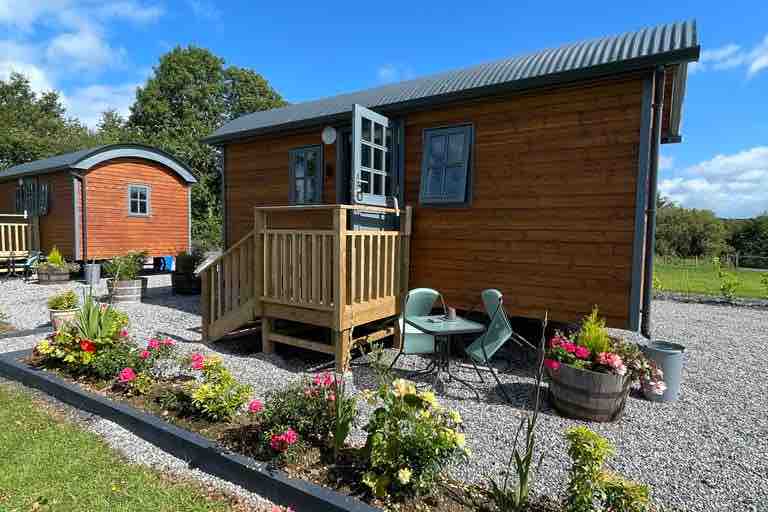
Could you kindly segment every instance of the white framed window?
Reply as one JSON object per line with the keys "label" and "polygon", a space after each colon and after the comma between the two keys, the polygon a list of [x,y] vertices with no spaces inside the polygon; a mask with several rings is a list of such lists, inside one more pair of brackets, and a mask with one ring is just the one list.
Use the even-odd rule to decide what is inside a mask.
{"label": "white framed window", "polygon": [[129,215],[134,216],[150,216],[150,187],[146,185],[129,185],[128,190],[128,207]]}

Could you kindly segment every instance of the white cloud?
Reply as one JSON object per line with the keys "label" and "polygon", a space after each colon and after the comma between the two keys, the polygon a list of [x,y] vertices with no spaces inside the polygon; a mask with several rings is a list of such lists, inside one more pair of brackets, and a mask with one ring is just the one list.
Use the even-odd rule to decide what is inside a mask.
{"label": "white cloud", "polygon": [[17,0],[0,0],[0,23],[22,30],[29,30],[36,24],[52,25],[58,24],[73,28],[82,28],[83,24],[90,23],[102,22],[112,19],[120,19],[140,23],[155,21],[164,13],[161,7],[154,5],[148,5],[132,0],[122,0],[110,2],[105,2],[101,0],[24,0],[22,7]]}
{"label": "white cloud", "polygon": [[109,43],[98,34],[86,30],[75,33],[66,33],[56,36],[50,43],[46,51],[46,56],[50,63],[59,66],[66,66],[75,70],[101,70],[105,68],[114,66],[122,62],[125,50],[111,47]]}
{"label": "white cloud", "polygon": [[104,111],[115,110],[125,117],[129,114],[130,105],[135,101],[136,88],[141,84],[135,83],[116,85],[92,85],[76,89],[71,95],[67,95],[62,98],[64,104],[69,114],[75,117],[88,126],[92,128],[96,127]]}
{"label": "white cloud", "polygon": [[698,63],[693,63],[689,65],[689,72],[694,73],[709,70],[725,70],[739,68],[745,68],[748,77],[751,77],[763,70],[768,68],[768,35],[766,35],[762,41],[749,50],[745,50],[739,45],[732,43],[725,45],[721,47],[703,51]]}
{"label": "white cloud", "polygon": [[32,90],[37,93],[40,93],[53,90],[54,87],[47,73],[42,69],[32,64],[10,60],[4,60],[0,59],[0,80],[8,80],[12,73],[21,73],[29,80]]}
{"label": "white cloud", "polygon": [[377,69],[377,78],[379,82],[385,83],[389,83],[407,80],[413,77],[414,75],[412,68],[405,66],[397,66],[393,64],[384,64]]}
{"label": "white cloud", "polygon": [[663,171],[664,170],[672,169],[674,166],[674,157],[661,155],[659,157],[659,169]]}
{"label": "white cloud", "polygon": [[206,0],[187,0],[187,3],[195,16],[202,19],[214,21],[221,19],[221,12],[217,6],[213,2]]}
{"label": "white cloud", "polygon": [[734,154],[726,155],[721,154],[680,171],[677,176],[660,180],[659,187],[661,194],[686,207],[713,209],[718,215],[726,217],[750,217],[768,210],[768,146],[758,146]]}

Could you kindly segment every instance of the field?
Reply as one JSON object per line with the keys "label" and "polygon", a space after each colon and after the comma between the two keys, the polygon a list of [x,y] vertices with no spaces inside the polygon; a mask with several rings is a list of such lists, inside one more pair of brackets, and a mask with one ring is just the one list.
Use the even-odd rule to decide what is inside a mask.
{"label": "field", "polygon": [[[720,295],[720,282],[713,265],[709,263],[696,263],[692,261],[681,260],[672,262],[664,262],[657,258],[654,267],[654,273],[657,284],[661,283],[661,289],[656,291],[666,291],[690,294]],[[765,285],[761,283],[761,278],[766,275],[767,271],[746,270],[742,269],[736,270],[729,267],[728,271],[736,274],[740,282],[735,294],[740,297],[757,298],[768,298],[768,292]]]}

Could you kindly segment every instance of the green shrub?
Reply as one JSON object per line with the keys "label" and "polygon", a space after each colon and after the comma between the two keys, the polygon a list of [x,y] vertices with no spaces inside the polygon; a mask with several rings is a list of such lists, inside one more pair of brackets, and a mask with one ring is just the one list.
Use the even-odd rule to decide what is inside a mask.
{"label": "green shrub", "polygon": [[126,314],[119,311],[109,305],[96,303],[90,293],[85,299],[81,308],[77,315],[73,324],[76,336],[82,339],[86,339],[96,342],[106,342],[117,339],[118,335],[123,331],[128,324],[128,318]]}
{"label": "green shrub", "polygon": [[140,365],[141,361],[137,348],[131,343],[125,342],[109,346],[96,353],[91,364],[91,370],[94,376],[103,380],[113,379],[120,371],[127,367],[136,367]]}
{"label": "green shrub", "polygon": [[127,255],[119,256],[113,258],[104,264],[104,269],[105,273],[116,281],[129,281],[137,279],[143,267],[144,260],[147,256],[147,252],[129,252]]}
{"label": "green shrub", "polygon": [[607,458],[616,452],[609,441],[584,426],[570,428],[565,434],[569,444],[568,453],[572,461],[565,505],[566,512],[596,512],[600,511],[649,512],[651,504],[649,488],[645,485],[627,480],[616,474],[602,469]]}
{"label": "green shrub", "polygon": [[364,429],[368,434],[364,451],[368,458],[368,470],[363,476],[363,482],[376,496],[424,494],[430,491],[436,478],[449,463],[467,457],[464,434],[459,432],[461,417],[454,411],[447,411],[438,404],[432,392],[417,392],[414,383],[399,378],[389,386],[382,386],[377,393],[382,405],[375,410]]}
{"label": "green shrub", "polygon": [[655,272],[654,272],[652,280],[652,288],[655,290],[660,291],[664,291],[665,287],[662,281]]}
{"label": "green shrub", "polygon": [[253,392],[251,386],[240,384],[223,364],[219,357],[205,357],[201,359],[194,358],[201,355],[197,354],[192,356],[191,361],[194,368],[202,371],[202,382],[191,384],[190,394],[193,405],[199,414],[213,421],[228,421],[243,407]]}
{"label": "green shrub", "polygon": [[721,295],[728,300],[732,300],[734,299],[741,284],[741,281],[735,273],[725,271],[722,267],[721,261],[719,257],[715,256],[712,260],[719,282]]}
{"label": "green shrub", "polygon": [[576,343],[586,347],[594,354],[611,351],[611,341],[607,330],[605,326],[605,319],[599,318],[598,306],[594,306],[592,311],[589,315],[585,317],[579,330],[576,336]]}
{"label": "green shrub", "polygon": [[75,272],[79,270],[79,265],[72,263],[67,263],[60,251],[54,246],[46,257],[45,261],[35,265],[35,268],[39,271],[64,271]]}
{"label": "green shrub", "polygon": [[50,297],[47,303],[49,309],[59,311],[76,309],[79,304],[79,299],[75,292],[71,290]]}
{"label": "green shrub", "polygon": [[56,246],[54,246],[49,253],[46,258],[46,262],[51,265],[57,267],[61,268],[66,266],[66,262],[63,256]]}
{"label": "green shrub", "polygon": [[764,289],[764,294],[765,298],[768,298],[768,272],[765,272],[762,276],[760,282]]}

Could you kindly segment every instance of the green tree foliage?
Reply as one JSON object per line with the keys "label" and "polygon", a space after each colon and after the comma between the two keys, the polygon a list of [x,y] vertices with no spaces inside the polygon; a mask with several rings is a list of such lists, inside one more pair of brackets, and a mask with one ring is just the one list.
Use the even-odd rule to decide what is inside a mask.
{"label": "green tree foliage", "polygon": [[37,94],[32,90],[28,79],[20,74],[13,72],[7,80],[0,80],[0,172],[10,166],[35,160],[93,145],[94,138],[87,128],[76,120],[67,118],[59,94],[54,91]]}
{"label": "green tree foliage", "polygon": [[749,220],[739,225],[739,226],[732,235],[729,241],[735,250],[744,256],[743,266],[755,266],[765,268],[768,264],[768,260],[762,260],[756,257],[754,262],[748,261],[749,256],[754,256],[768,258],[768,213]]}
{"label": "green tree foliage", "polygon": [[656,203],[659,207],[657,211],[656,252],[663,256],[689,257],[718,255],[728,250],[726,242],[726,232],[723,222],[710,210],[689,209],[678,206],[662,198]]}
{"label": "green tree foliage", "polygon": [[275,108],[285,104],[280,95],[258,74],[250,70],[231,66],[226,68],[224,61],[206,49],[191,46],[185,48],[177,47],[163,56],[146,84],[138,89],[136,101],[132,107],[126,128],[130,136],[136,136],[175,155],[191,167],[199,182],[192,190],[193,236],[196,240],[219,244],[222,219],[220,196],[221,180],[219,170],[220,155],[218,150],[199,141],[225,122],[248,112]]}

